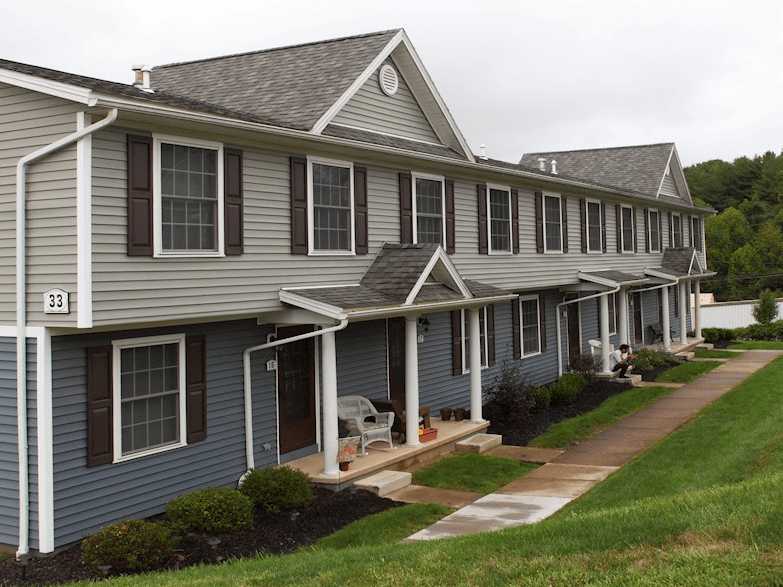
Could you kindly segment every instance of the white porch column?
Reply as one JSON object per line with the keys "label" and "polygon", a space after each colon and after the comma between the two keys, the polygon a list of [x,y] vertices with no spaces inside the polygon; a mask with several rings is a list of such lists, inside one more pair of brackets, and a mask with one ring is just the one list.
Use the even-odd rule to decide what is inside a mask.
{"label": "white porch column", "polygon": [[405,379],[406,445],[411,446],[419,446],[418,430],[419,422],[419,388],[418,365],[418,339],[417,324],[418,316],[405,316]]}
{"label": "white porch column", "polygon": [[608,294],[599,297],[600,305],[600,330],[602,369],[603,373],[611,373],[610,356],[610,340],[609,317],[609,313]]}
{"label": "white porch column", "polygon": [[671,340],[669,298],[669,286],[667,286],[662,288],[661,305],[662,303],[662,333],[664,350],[669,351],[671,350]]}
{"label": "white porch column", "polygon": [[472,308],[469,310],[470,348],[470,399],[471,421],[478,422],[482,421],[482,391],[481,368],[481,355],[480,308]]}
{"label": "white porch column", "polygon": [[687,344],[687,315],[689,306],[688,291],[688,281],[682,280],[679,285],[679,289],[680,301],[679,305],[680,313],[680,341],[683,345]]}
{"label": "white porch column", "polygon": [[322,404],[323,421],[322,425],[324,465],[324,474],[332,476],[338,476],[338,418],[337,395],[336,356],[335,336],[334,332],[328,332],[321,336],[322,345],[321,349],[322,387]]}
{"label": "white porch column", "polygon": [[697,339],[702,338],[701,321],[700,284],[700,280],[694,280],[694,325],[695,335]]}
{"label": "white porch column", "polygon": [[618,332],[620,344],[630,344],[628,307],[627,294],[626,290],[621,288],[617,293],[618,309],[619,319]]}

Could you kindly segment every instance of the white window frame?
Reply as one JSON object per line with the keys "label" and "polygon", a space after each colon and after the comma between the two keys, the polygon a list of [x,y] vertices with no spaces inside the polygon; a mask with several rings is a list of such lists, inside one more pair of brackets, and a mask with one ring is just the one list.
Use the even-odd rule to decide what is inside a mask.
{"label": "white window frame", "polygon": [[660,210],[656,208],[649,208],[647,211],[647,240],[649,244],[649,253],[660,253],[662,250],[662,236],[659,229],[658,238],[657,248],[652,248],[652,241],[651,237],[653,224],[651,220],[651,214],[655,213],[657,217],[656,222],[656,226],[659,228],[663,225],[660,219]]}
{"label": "white window frame", "polygon": [[[155,258],[221,257],[225,257],[224,234],[224,170],[223,143],[170,135],[158,134],[153,134],[153,252]],[[165,251],[162,246],[162,185],[161,162],[161,147],[162,143],[213,150],[217,151],[217,224],[216,228],[217,236],[217,251],[190,251],[186,250],[178,251]]]}
{"label": "white window frame", "polygon": [[[466,312],[470,311],[463,308],[460,310],[461,326],[460,336],[461,350],[462,371],[463,375],[470,373],[470,367],[467,363],[466,341],[467,337],[465,331]],[[487,369],[489,365],[489,346],[487,310],[486,305],[479,308],[483,315],[484,355],[485,360],[481,362],[481,370]]]}
{"label": "white window frame", "polygon": [[[620,205],[620,225],[621,229],[620,233],[621,239],[621,252],[625,255],[631,255],[635,254],[634,247],[634,236],[635,230],[634,207],[622,204]],[[625,246],[625,223],[623,210],[627,209],[631,211],[631,224],[632,228],[630,250],[627,250]]]}
{"label": "white window frame", "polygon": [[703,243],[697,243],[697,239],[695,237],[694,224],[698,222],[699,228],[699,240],[703,239],[702,238],[703,226],[701,222],[701,217],[694,215],[690,215],[690,232],[689,236],[690,246],[698,252],[701,253],[700,249]]}
{"label": "white window frame", "polygon": [[[497,184],[493,184],[487,183],[486,188],[486,202],[487,214],[486,225],[488,248],[488,255],[512,255],[514,247],[513,230],[513,222],[511,190],[510,186],[505,186]],[[502,191],[506,193],[507,197],[509,214],[509,250],[493,250],[492,245],[491,223],[492,221],[490,201],[490,190]]]}
{"label": "white window frame", "polygon": [[[542,353],[541,311],[541,301],[539,295],[527,295],[518,297],[519,311],[519,319],[520,353],[521,359],[525,359],[543,354]],[[536,302],[536,327],[538,335],[538,351],[525,354],[524,343],[524,315],[521,302],[535,300]]]}
{"label": "white window frame", "polygon": [[[672,248],[680,248],[684,246],[684,230],[682,220],[682,215],[677,212],[672,212],[672,221],[671,232],[673,241],[671,245]],[[676,233],[674,230],[674,226],[675,218],[679,219],[680,231],[680,242],[678,246],[676,238]]]}
{"label": "white window frame", "polygon": [[[308,256],[355,256],[355,205],[354,182],[354,167],[353,162],[312,156],[307,156],[307,204],[308,226]],[[331,250],[314,248],[314,236],[315,230],[314,223],[313,164],[344,168],[349,169],[350,198],[350,250]]]}
{"label": "white window frame", "polygon": [[418,244],[418,240],[417,229],[418,231],[416,180],[421,179],[441,182],[441,205],[442,227],[442,239],[440,246],[446,249],[446,213],[445,190],[445,176],[416,172],[411,172],[412,216],[412,240],[414,244]]}
{"label": "white window frame", "polygon": [[[603,254],[603,230],[605,230],[604,223],[604,219],[601,213],[602,203],[600,200],[587,198],[585,204],[585,218],[587,242],[587,248],[588,254]],[[590,249],[590,234],[589,211],[589,207],[591,203],[593,204],[597,204],[599,208],[599,249]]]}
{"label": "white window frame", "polygon": [[[613,320],[614,324],[610,321],[610,336],[617,334],[618,328],[619,315],[618,310],[618,297],[617,299],[618,292],[609,295],[607,300],[611,300],[610,316]],[[612,324],[614,327],[614,329],[611,328]]]}
{"label": "white window frame", "polygon": [[[187,446],[186,381],[186,338],[185,334],[168,335],[132,338],[112,341],[113,353],[112,357],[113,407],[113,463],[119,463]],[[174,443],[122,455],[122,448],[121,379],[121,350],[131,348],[168,344],[178,344],[179,417],[179,441]]]}
{"label": "white window frame", "polygon": [[[561,193],[551,192],[542,192],[542,229],[544,249],[544,254],[564,254],[563,240],[564,236],[563,229],[563,202]],[[559,205],[560,244],[560,248],[551,250],[547,247],[547,233],[546,204],[546,197],[553,197],[558,199]]]}

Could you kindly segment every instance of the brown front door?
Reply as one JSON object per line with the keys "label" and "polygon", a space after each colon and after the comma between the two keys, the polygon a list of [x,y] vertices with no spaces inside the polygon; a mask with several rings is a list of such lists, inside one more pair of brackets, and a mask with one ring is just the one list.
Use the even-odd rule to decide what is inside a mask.
{"label": "brown front door", "polygon": [[580,312],[579,303],[575,303],[565,306],[567,309],[568,348],[569,364],[574,364],[581,354],[580,318]]}
{"label": "brown front door", "polygon": [[634,344],[644,344],[643,333],[642,307],[641,298],[641,292],[633,293],[631,299],[634,331]]}
{"label": "brown front door", "polygon": [[405,402],[405,319],[401,317],[399,318],[392,318],[387,321],[387,335],[388,373],[389,393],[391,402],[397,406],[400,410],[403,409]]}
{"label": "brown front door", "polygon": [[[277,352],[278,401],[279,413],[279,442],[281,454],[289,452],[316,444],[315,374],[314,353],[314,339],[310,338],[279,346]],[[313,327],[297,326],[291,327],[279,328],[277,332],[278,340],[311,331]]]}

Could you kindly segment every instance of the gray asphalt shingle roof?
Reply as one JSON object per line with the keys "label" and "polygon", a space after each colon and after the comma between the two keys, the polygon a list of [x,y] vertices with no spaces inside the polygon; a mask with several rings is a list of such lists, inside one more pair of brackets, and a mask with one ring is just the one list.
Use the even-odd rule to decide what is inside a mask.
{"label": "gray asphalt shingle roof", "polygon": [[465,156],[446,146],[442,146],[386,135],[364,130],[351,128],[331,124],[326,126],[322,134],[327,136],[331,136],[385,146],[423,153],[459,159],[466,160]]}
{"label": "gray asphalt shingle roof", "polygon": [[538,157],[547,158],[547,166],[552,159],[557,160],[557,168],[560,173],[581,178],[592,182],[636,191],[652,196],[656,196],[674,144],[668,143],[646,145],[550,152],[525,153],[519,162],[528,169],[538,169]]}
{"label": "gray asphalt shingle roof", "polygon": [[640,281],[646,279],[644,276],[637,275],[615,270],[604,270],[600,271],[581,272],[586,275],[608,280],[621,284]]}

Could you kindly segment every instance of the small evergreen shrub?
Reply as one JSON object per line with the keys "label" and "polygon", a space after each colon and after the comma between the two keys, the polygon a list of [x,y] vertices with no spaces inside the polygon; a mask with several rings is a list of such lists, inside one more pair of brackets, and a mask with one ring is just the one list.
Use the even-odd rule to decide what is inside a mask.
{"label": "small evergreen shrub", "polygon": [[563,375],[555,382],[549,385],[549,389],[551,397],[551,402],[555,404],[562,404],[573,403],[587,384],[587,380],[584,376],[577,373],[568,373]]}
{"label": "small evergreen shrub", "polygon": [[704,328],[702,332],[705,342],[719,346],[724,346],[731,342],[737,338],[737,334],[736,330],[724,328]]}
{"label": "small evergreen shrub", "polygon": [[278,468],[258,469],[252,470],[245,478],[239,490],[257,506],[261,507],[270,512],[274,512],[306,506],[313,500],[313,494],[312,487],[306,474],[288,467],[276,467]]}
{"label": "small evergreen shrub", "polygon": [[750,340],[783,340],[783,320],[778,320],[768,324],[753,324],[744,328],[736,329],[735,333],[738,338]]}
{"label": "small evergreen shrub", "polygon": [[127,520],[110,525],[83,540],[81,546],[83,560],[86,565],[97,570],[104,566],[115,572],[148,570],[164,563],[172,556],[175,545],[175,541],[169,528],[162,524],[141,520]]}
{"label": "small evergreen shrub", "polygon": [[764,290],[761,294],[757,303],[753,307],[753,315],[758,324],[765,325],[771,324],[778,316],[777,298],[774,292],[770,290]]}
{"label": "small evergreen shrub", "polygon": [[184,530],[209,534],[225,534],[252,527],[253,517],[253,503],[247,496],[232,488],[223,487],[198,490],[176,498],[168,503],[166,509],[167,516],[173,524]]}
{"label": "small evergreen shrub", "polygon": [[483,410],[483,416],[501,429],[511,429],[520,427],[529,421],[531,409],[536,405],[531,393],[532,387],[524,383],[520,370],[515,367],[505,365],[502,371],[493,384],[484,389],[484,396],[486,400]]}
{"label": "small evergreen shrub", "polygon": [[534,403],[533,409],[539,411],[547,409],[550,406],[552,398],[550,389],[544,385],[530,388],[530,394]]}
{"label": "small evergreen shrub", "polygon": [[647,348],[643,348],[636,352],[632,362],[634,371],[642,373],[652,371],[656,369],[668,366],[675,366],[681,362],[670,353]]}

